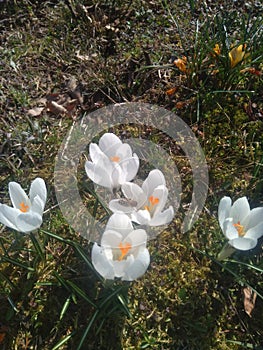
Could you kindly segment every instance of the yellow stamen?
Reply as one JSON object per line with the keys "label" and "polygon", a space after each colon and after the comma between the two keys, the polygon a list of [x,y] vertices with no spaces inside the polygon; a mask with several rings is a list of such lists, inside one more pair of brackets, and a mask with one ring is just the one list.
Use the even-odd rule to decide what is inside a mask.
{"label": "yellow stamen", "polygon": [[238,233],[239,236],[242,237],[247,233],[244,231],[244,226],[240,224],[240,221],[239,221],[235,224],[232,225],[237,229]]}
{"label": "yellow stamen", "polygon": [[29,206],[27,205],[23,202],[22,201],[19,205],[20,209],[20,211],[24,213],[29,211]]}
{"label": "yellow stamen", "polygon": [[120,161],[120,157],[116,156],[112,156],[114,157],[110,157],[110,160],[113,162],[119,162]]}
{"label": "yellow stamen", "polygon": [[119,261],[123,260],[123,259],[131,248],[131,244],[129,243],[125,243],[123,246],[122,241],[119,245],[119,248],[121,252],[121,256],[118,259]]}

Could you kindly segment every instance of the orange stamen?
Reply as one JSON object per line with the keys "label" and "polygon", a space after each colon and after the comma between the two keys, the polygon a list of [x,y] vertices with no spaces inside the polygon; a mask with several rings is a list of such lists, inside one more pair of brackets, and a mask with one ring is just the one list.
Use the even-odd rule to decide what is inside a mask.
{"label": "orange stamen", "polygon": [[244,231],[244,226],[240,224],[240,221],[238,221],[238,223],[232,225],[237,229],[238,233],[238,234],[241,238],[242,237],[247,233]]}
{"label": "orange stamen", "polygon": [[114,157],[110,157],[110,160],[113,162],[119,162],[120,161],[120,157],[116,156],[112,156]]}
{"label": "orange stamen", "polygon": [[146,210],[151,211],[155,205],[159,203],[159,199],[158,197],[150,196],[148,200],[149,200],[150,205],[145,205],[144,208]]}
{"label": "orange stamen", "polygon": [[21,202],[19,205],[21,213],[22,211],[23,213],[28,212],[29,208],[29,207],[27,204],[26,206],[24,202]]}
{"label": "orange stamen", "polygon": [[122,241],[119,245],[119,248],[121,252],[121,255],[118,260],[120,261],[123,260],[123,259],[131,248],[131,244],[129,243],[125,243],[123,246]]}
{"label": "orange stamen", "polygon": [[152,204],[150,205],[154,205],[153,206],[159,203],[159,198],[158,197],[150,196],[149,198],[149,202]]}

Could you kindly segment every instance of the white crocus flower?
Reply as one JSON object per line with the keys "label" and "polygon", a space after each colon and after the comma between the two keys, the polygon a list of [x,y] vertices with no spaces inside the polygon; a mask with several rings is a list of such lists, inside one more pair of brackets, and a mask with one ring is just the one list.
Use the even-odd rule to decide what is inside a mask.
{"label": "white crocus flower", "polygon": [[91,143],[89,149],[89,153],[91,160],[86,162],[85,169],[88,177],[95,183],[101,186],[112,189],[120,187],[120,185],[127,181],[131,181],[137,174],[139,166],[139,159],[137,155],[132,153],[131,147],[127,143],[123,143],[114,133],[106,133],[99,139],[99,144]]}
{"label": "white crocus flower", "polygon": [[263,234],[263,207],[255,208],[251,210],[248,201],[246,197],[242,197],[235,201],[232,206],[232,201],[230,197],[224,196],[220,201],[218,211],[218,218],[220,226],[224,234],[229,241],[229,244],[236,249],[245,251],[246,250],[252,249],[257,245],[257,241]]}
{"label": "white crocus flower", "polygon": [[123,199],[115,199],[109,202],[109,208],[114,212],[123,212],[130,215],[132,221],[142,225],[157,226],[168,224],[173,219],[174,213],[173,207],[171,206],[167,209],[163,211],[164,208],[167,201],[168,193],[168,189],[167,189],[164,176],[160,170],[156,169],[151,171],[143,183],[141,187],[136,184],[128,182],[124,183],[121,188],[125,198]]}
{"label": "white crocus flower", "polygon": [[9,182],[9,193],[10,197],[13,207],[8,207],[10,206],[4,204],[0,204],[0,222],[6,226],[21,232],[26,233],[30,232],[40,227],[42,223],[42,217],[44,208],[46,201],[47,193],[46,186],[44,180],[40,178],[37,178],[32,182],[29,193],[29,197],[18,183],[14,182]]}
{"label": "white crocus flower", "polygon": [[150,256],[147,248],[146,247],[147,235],[144,229],[140,229],[134,230],[130,218],[126,215],[122,213],[115,213],[110,218],[106,226],[105,231],[102,236],[100,246],[96,242],[93,247],[91,256],[93,265],[100,275],[107,279],[121,278],[122,280],[131,281],[136,279],[144,274],[148,267],[150,262]]}

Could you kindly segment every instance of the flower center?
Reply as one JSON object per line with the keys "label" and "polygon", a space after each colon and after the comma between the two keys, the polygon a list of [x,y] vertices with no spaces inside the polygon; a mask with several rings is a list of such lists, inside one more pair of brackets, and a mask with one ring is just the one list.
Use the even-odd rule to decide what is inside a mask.
{"label": "flower center", "polygon": [[113,156],[109,158],[111,159],[110,160],[113,162],[119,162],[120,161],[120,157],[118,156]]}
{"label": "flower center", "polygon": [[149,205],[147,205],[143,208],[149,211],[153,210],[154,206],[159,203],[159,199],[158,197],[150,196],[148,200],[149,200]]}
{"label": "flower center", "polygon": [[127,254],[131,248],[131,244],[129,243],[125,243],[123,246],[122,242],[121,242],[118,247],[119,247],[119,248],[121,252],[121,256],[117,259],[120,261],[122,261]]}
{"label": "flower center", "polygon": [[238,233],[239,236],[242,237],[247,233],[244,231],[244,226],[240,224],[240,221],[239,221],[235,224],[232,225],[236,228],[236,229]]}
{"label": "flower center", "polygon": [[22,201],[19,205],[20,209],[21,212],[25,213],[29,211],[29,206],[27,205],[23,202]]}

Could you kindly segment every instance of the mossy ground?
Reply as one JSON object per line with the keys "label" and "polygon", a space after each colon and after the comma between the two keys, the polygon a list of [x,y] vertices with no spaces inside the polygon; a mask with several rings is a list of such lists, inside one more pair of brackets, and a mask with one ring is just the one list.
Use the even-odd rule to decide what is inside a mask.
{"label": "mossy ground", "polygon": [[[45,231],[79,243],[89,258],[91,245],[68,227],[57,206],[53,185],[53,173],[55,158],[60,145],[72,123],[83,115],[109,104],[130,101],[146,102],[162,106],[175,112],[189,125],[201,144],[209,169],[209,190],[205,207],[198,221],[191,230],[183,235],[179,230],[183,215],[179,212],[170,227],[155,240],[150,241],[151,264],[145,276],[131,284],[128,290],[128,302],[132,318],[114,313],[92,325],[81,349],[158,349],[216,350],[261,348],[263,335],[262,325],[263,301],[258,295],[251,318],[244,312],[242,289],[248,284],[262,294],[262,241],[253,252],[233,255],[233,259],[248,263],[250,267],[232,262],[220,263],[215,259],[225,242],[217,221],[217,208],[220,198],[226,194],[234,198],[246,195],[253,207],[263,204],[262,162],[263,158],[262,139],[263,123],[262,100],[262,75],[246,74],[240,77],[239,68],[216,80],[201,69],[205,51],[221,37],[215,31],[214,38],[197,37],[197,22],[201,28],[213,27],[220,17],[229,28],[231,39],[249,41],[255,53],[251,60],[257,70],[262,70],[262,42],[252,43],[262,20],[262,5],[256,1],[220,1],[216,5],[209,1],[180,1],[169,4],[164,1],[88,1],[84,0],[56,1],[7,0],[0,3],[0,112],[0,157],[1,203],[8,203],[8,182],[17,181],[26,189],[37,175],[45,179],[49,193],[46,208],[53,208],[45,214],[43,229],[37,238],[41,243],[42,259],[29,237],[19,237],[6,228],[1,229],[1,256],[9,250],[9,260],[1,258],[0,289],[0,349],[77,349],[95,309],[87,299],[98,301],[103,297],[103,286],[94,272],[72,246],[49,235]],[[72,82],[81,97],[70,113],[60,113],[56,110],[45,109],[38,115],[29,114],[28,110],[41,106],[40,98],[66,96],[72,94]],[[171,64],[172,56],[192,56],[193,75],[186,77]],[[185,189],[191,181],[191,170],[189,164],[179,157],[178,166]],[[145,136],[165,144],[165,137],[148,129]],[[129,132],[137,138],[139,130],[131,125]],[[244,18],[249,21],[250,32],[243,29]],[[166,91],[175,87],[175,95],[167,95]],[[86,299],[76,289],[72,283],[85,293]],[[215,92],[219,83],[221,92]],[[172,156],[178,156],[172,147]],[[64,338],[65,343],[55,347]]]}

